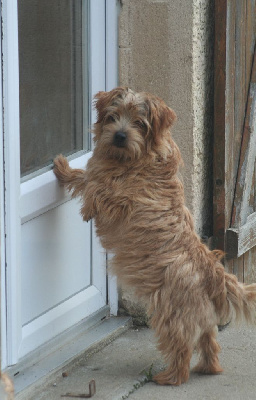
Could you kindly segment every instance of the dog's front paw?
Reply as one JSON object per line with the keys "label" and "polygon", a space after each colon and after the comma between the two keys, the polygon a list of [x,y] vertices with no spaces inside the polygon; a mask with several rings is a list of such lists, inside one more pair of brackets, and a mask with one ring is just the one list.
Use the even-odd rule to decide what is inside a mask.
{"label": "dog's front paw", "polygon": [[80,214],[81,212],[82,217],[84,222],[88,222],[92,219],[94,218],[95,214],[93,210],[94,209],[89,207],[89,202],[87,202],[81,209]]}
{"label": "dog's front paw", "polygon": [[58,180],[59,180],[60,184],[64,185],[66,183],[67,173],[68,173],[70,169],[67,159],[62,155],[58,155],[54,160],[54,166],[53,171]]}

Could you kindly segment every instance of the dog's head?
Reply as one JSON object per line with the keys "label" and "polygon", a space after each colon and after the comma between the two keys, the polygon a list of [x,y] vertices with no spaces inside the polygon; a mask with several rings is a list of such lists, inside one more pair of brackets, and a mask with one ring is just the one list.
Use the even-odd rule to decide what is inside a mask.
{"label": "dog's head", "polygon": [[164,101],[157,97],[147,93],[135,93],[131,89],[119,87],[108,92],[99,92],[95,97],[95,105],[97,112],[97,121],[94,127],[96,150],[100,152],[103,157],[119,159],[120,161],[135,160],[145,155],[160,156],[164,157],[172,151],[171,146],[172,141],[170,135],[170,129],[176,118],[174,111],[167,106]]}

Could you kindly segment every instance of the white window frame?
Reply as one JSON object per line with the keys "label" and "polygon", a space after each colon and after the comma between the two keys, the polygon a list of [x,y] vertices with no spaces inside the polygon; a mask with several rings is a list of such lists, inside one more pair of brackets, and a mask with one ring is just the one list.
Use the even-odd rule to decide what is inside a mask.
{"label": "white window frame", "polygon": [[[27,182],[20,184],[19,166],[20,162],[19,133],[19,74],[18,51],[18,29],[17,0],[2,0],[2,13],[3,27],[1,49],[3,70],[0,71],[3,82],[1,89],[3,94],[0,98],[0,104],[4,116],[1,125],[2,137],[6,131],[4,145],[1,140],[1,152],[0,156],[1,166],[1,176],[5,176],[6,187],[1,183],[0,193],[1,209],[1,281],[2,301],[1,306],[2,368],[16,363],[22,337],[20,300],[21,296],[20,289],[21,285],[20,262],[20,242],[21,220],[24,222],[37,213],[31,206],[27,207],[26,194],[29,186]],[[101,90],[109,90],[117,85],[117,73],[118,69],[117,54],[117,0],[90,0],[90,21],[95,21],[95,16],[102,12],[106,13],[106,25],[101,32],[105,29],[103,41],[96,23],[90,23],[90,39],[91,68],[97,69],[97,73],[91,76],[101,77],[90,81],[90,93],[94,94]],[[34,178],[33,184],[44,188],[44,194],[48,192],[45,187],[55,187],[54,196],[41,196],[42,209],[47,210],[57,201],[61,204],[64,200],[62,192],[58,187],[53,172],[50,171]],[[109,279],[108,290],[108,298],[111,314],[116,315],[117,311],[117,291],[115,279]],[[6,164],[13,167],[4,171],[3,163],[3,150],[5,155]],[[7,315],[2,311],[7,309],[6,301],[12,311]],[[84,165],[88,158],[88,153],[81,156]],[[102,59],[102,54],[105,55],[106,64],[97,61]],[[95,121],[95,110],[92,110],[91,121]],[[95,251],[93,255],[94,259],[102,256]],[[70,163],[72,167],[76,167],[77,159]],[[20,196],[23,195],[24,201],[20,204]],[[5,264],[12,267],[6,271]],[[7,335],[11,335],[11,339],[7,341]],[[105,39],[107,45],[105,54]],[[13,343],[8,348],[8,343]],[[6,242],[4,246],[5,234]]]}

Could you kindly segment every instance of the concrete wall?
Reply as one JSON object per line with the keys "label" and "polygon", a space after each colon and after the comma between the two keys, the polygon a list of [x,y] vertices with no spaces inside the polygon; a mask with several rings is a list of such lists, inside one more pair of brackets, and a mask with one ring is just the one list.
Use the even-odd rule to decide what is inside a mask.
{"label": "concrete wall", "polygon": [[[212,216],[212,148],[213,116],[213,54],[214,32],[214,13],[213,2],[208,0],[122,0],[119,21],[119,71],[120,85],[128,86],[137,91],[149,91],[163,98],[169,106],[173,108],[178,116],[178,120],[173,130],[173,136],[180,148],[185,164],[182,173],[185,189],[186,202],[194,216],[197,232],[202,236],[211,236]],[[123,295],[123,305],[134,313],[132,305],[132,295],[126,291]]]}
{"label": "concrete wall", "polygon": [[178,119],[173,131],[174,137],[180,148],[185,162],[185,166],[182,172],[187,203],[194,215],[198,232],[202,234],[208,234],[211,217],[210,201],[211,195],[211,163],[212,151],[210,147],[212,135],[213,79],[213,12],[212,1],[208,0],[122,0],[119,24],[119,58],[120,84],[129,86],[135,90],[149,91],[163,98],[177,113]]}

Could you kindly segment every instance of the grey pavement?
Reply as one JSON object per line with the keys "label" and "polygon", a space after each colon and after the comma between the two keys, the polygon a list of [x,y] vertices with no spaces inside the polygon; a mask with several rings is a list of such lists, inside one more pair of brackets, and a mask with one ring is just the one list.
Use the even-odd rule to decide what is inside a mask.
{"label": "grey pavement", "polygon": [[[85,353],[74,363],[62,369],[46,379],[37,390],[33,389],[26,394],[25,400],[54,400],[64,398],[60,396],[69,392],[76,394],[89,393],[88,384],[93,378],[96,383],[96,393],[92,400],[153,400],[157,399],[184,400],[190,399],[194,400],[204,400],[208,399],[215,400],[223,399],[228,400],[256,400],[256,329],[243,326],[239,328],[229,326],[223,331],[218,334],[219,342],[222,348],[220,355],[220,361],[225,373],[214,376],[191,373],[189,381],[179,387],[165,386],[160,386],[152,382],[146,383],[152,363],[154,372],[162,367],[161,354],[156,350],[155,341],[152,330],[145,328],[131,328],[99,351],[89,356]],[[193,355],[191,367],[196,364],[197,356]]]}

